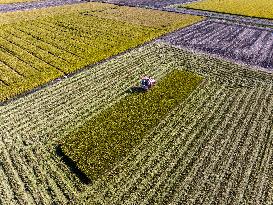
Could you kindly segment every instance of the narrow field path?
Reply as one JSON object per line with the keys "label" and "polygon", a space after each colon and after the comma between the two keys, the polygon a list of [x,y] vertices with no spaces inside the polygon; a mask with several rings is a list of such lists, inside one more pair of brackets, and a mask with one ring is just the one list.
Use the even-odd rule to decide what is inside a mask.
{"label": "narrow field path", "polygon": [[156,0],[158,1],[150,0],[92,0],[90,1],[97,2],[101,2],[114,4],[123,6],[127,6],[144,7],[160,9],[164,8],[164,7],[176,4],[181,4],[193,2],[197,1],[201,1],[199,0]]}

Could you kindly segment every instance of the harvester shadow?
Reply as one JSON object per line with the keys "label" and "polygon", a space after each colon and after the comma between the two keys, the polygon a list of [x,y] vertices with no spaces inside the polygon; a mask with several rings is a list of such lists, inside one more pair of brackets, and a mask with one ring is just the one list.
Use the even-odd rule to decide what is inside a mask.
{"label": "harvester shadow", "polygon": [[91,181],[87,176],[87,175],[82,172],[77,166],[74,161],[69,158],[69,157],[64,154],[62,150],[60,145],[59,144],[56,148],[56,152],[57,156],[59,156],[60,157],[62,162],[63,162],[68,166],[69,170],[77,176],[82,183],[86,184],[90,184],[91,182]]}
{"label": "harvester shadow", "polygon": [[125,93],[142,93],[146,91],[142,88],[138,86],[134,86],[130,88],[125,91]]}

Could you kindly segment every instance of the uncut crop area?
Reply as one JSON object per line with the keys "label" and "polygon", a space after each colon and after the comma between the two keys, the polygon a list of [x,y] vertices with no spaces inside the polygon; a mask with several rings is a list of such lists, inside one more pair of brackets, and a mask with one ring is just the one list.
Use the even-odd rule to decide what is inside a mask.
{"label": "uncut crop area", "polygon": [[253,65],[267,70],[268,71],[272,72],[273,66],[273,31],[271,28],[267,28],[248,26],[241,25],[218,20],[204,20],[202,22],[178,31],[164,38],[164,41],[169,43],[172,45],[180,47],[184,47],[195,50],[210,54],[214,54],[231,60],[244,63],[249,65]]}
{"label": "uncut crop area", "polygon": [[[272,89],[272,77],[260,71],[253,71],[248,68],[207,56],[199,55],[161,43],[154,43],[129,52],[123,55],[63,80],[44,89],[0,107],[0,144],[1,148],[0,161],[0,204],[133,204],[137,202],[141,204],[179,204],[229,204],[272,204],[273,185],[272,162],[272,107],[273,102]],[[149,74],[160,80],[174,68],[194,72],[206,78],[191,95],[171,112],[152,130],[148,130],[142,143],[132,151],[128,157],[116,164],[114,169],[85,185],[66,165],[56,150],[61,139],[70,132],[72,126],[75,129],[88,119],[115,103],[128,94],[125,90],[138,82],[138,77],[144,74]]]}
{"label": "uncut crop area", "polygon": [[[58,78],[76,71],[89,65],[94,64],[142,44],[166,33],[201,20],[201,17],[186,15],[173,14],[165,12],[137,8],[119,7],[114,5],[98,3],[84,3],[75,5],[69,5],[35,11],[30,11],[8,14],[1,14],[0,47],[0,102],[20,94]],[[147,18],[152,14],[157,20]]]}

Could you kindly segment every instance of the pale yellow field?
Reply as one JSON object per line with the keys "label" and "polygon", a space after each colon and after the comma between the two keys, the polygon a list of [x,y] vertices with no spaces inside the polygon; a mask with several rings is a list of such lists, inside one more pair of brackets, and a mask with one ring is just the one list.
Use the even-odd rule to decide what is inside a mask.
{"label": "pale yellow field", "polygon": [[182,6],[184,7],[197,9],[213,11],[234,14],[263,18],[272,18],[273,20],[273,1],[271,0],[206,0],[198,2],[184,5]]}

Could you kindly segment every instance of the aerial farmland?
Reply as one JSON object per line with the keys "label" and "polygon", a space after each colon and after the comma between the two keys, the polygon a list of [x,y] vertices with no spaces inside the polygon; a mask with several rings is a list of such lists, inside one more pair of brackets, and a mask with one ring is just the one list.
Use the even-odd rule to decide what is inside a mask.
{"label": "aerial farmland", "polygon": [[[0,205],[31,205],[96,204],[107,205],[140,204],[235,205],[269,205],[273,204],[273,14],[273,2],[261,0],[68,0],[0,0],[0,192]],[[150,76],[157,82],[145,91],[140,81],[144,76]]]}

